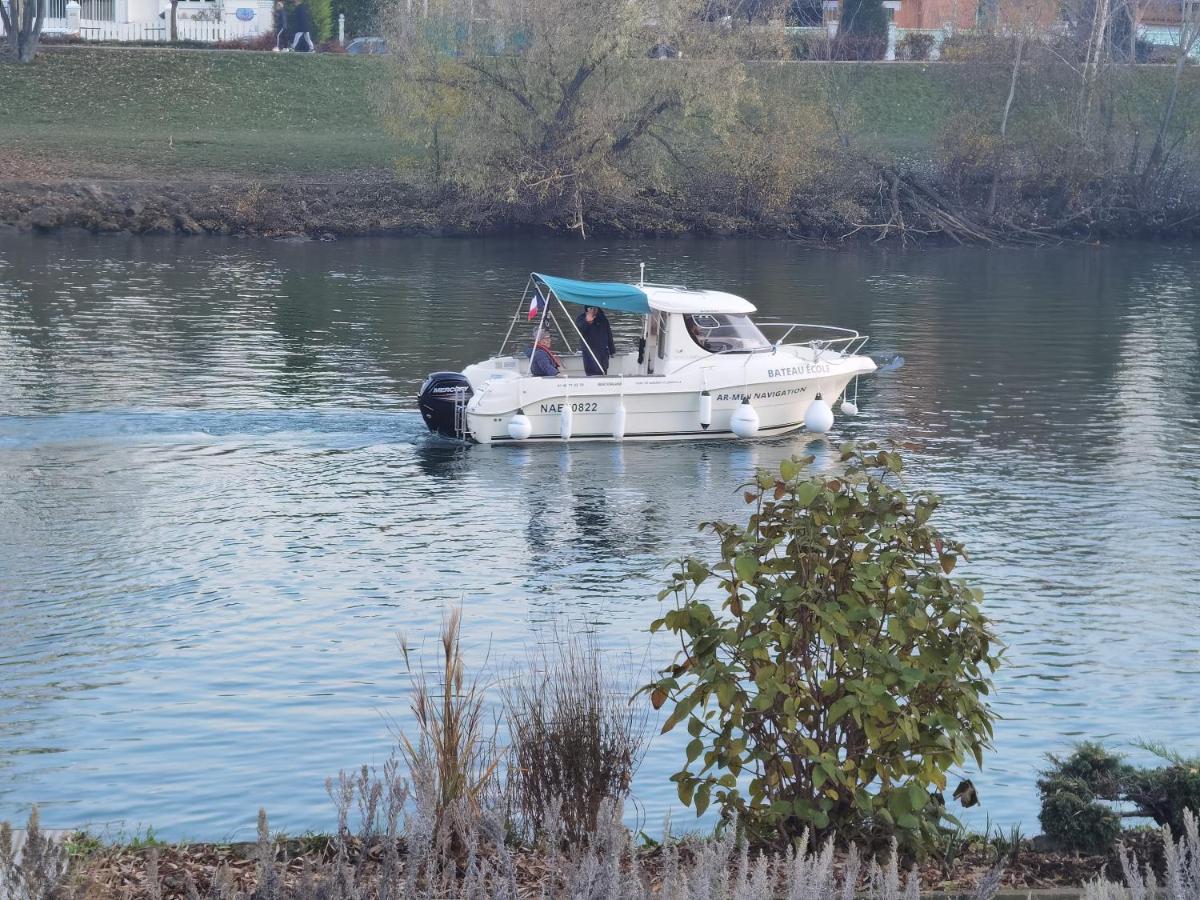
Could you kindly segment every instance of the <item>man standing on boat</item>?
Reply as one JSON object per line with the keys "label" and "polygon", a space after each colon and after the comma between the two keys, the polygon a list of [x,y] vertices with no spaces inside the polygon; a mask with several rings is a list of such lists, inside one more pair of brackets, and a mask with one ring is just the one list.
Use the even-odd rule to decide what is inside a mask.
{"label": "man standing on boat", "polygon": [[610,358],[616,351],[610,324],[602,309],[589,305],[576,319],[576,325],[584,341],[583,358],[585,373],[589,376],[599,376],[607,374]]}

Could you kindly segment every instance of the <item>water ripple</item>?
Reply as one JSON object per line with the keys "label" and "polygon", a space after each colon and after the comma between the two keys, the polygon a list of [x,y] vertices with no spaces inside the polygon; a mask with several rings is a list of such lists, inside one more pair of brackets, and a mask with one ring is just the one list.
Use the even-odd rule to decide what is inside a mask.
{"label": "water ripple", "polygon": [[[565,623],[592,631],[604,646],[654,666],[671,657],[671,643],[645,634],[671,559],[712,549],[696,522],[744,515],[737,486],[756,469],[802,451],[831,466],[832,444],[846,438],[916,441],[911,480],[945,494],[941,523],[973,551],[962,572],[981,586],[1008,652],[997,682],[997,746],[975,778],[991,821],[1036,829],[1035,777],[1044,755],[1084,738],[1104,738],[1123,750],[1138,736],[1200,750],[1200,718],[1185,714],[1200,691],[1200,479],[1199,257],[1194,247],[1126,246],[1030,252],[814,253],[770,242],[371,241],[317,244],[0,236],[0,786],[0,819],[40,801],[49,824],[151,824],[167,837],[249,835],[259,804],[290,831],[333,826],[323,778],[390,752],[389,716],[403,722],[407,688],[394,634],[429,646],[446,605],[465,605],[470,661],[497,676]],[[411,397],[426,372],[481,357],[497,345],[531,268],[591,278],[627,278],[644,260],[653,279],[704,284],[748,294],[770,317],[833,322],[867,331],[885,370],[862,385],[860,418],[839,423],[832,442],[798,436],[756,443],[461,449],[426,439]],[[634,786],[640,810],[653,828],[675,801],[667,776],[679,765],[681,737],[657,738]]]}

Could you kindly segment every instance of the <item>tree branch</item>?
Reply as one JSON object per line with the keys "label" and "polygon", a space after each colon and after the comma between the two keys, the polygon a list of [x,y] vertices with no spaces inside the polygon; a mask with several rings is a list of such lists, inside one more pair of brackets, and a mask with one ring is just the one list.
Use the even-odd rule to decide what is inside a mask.
{"label": "tree branch", "polygon": [[664,138],[652,130],[648,128],[644,134],[659,144],[667,154],[671,157],[674,162],[681,167],[685,167],[686,163],[668,143]]}
{"label": "tree branch", "polygon": [[[525,94],[482,65],[471,60],[466,60],[462,64],[471,71],[475,72],[496,87],[512,96],[522,107],[535,116],[537,116],[537,109]],[[461,85],[453,85],[461,88]]]}
{"label": "tree branch", "polygon": [[670,110],[679,108],[679,100],[675,97],[666,97],[643,111],[626,132],[612,143],[611,148],[612,155],[619,155],[623,153],[654,124],[657,119]]}

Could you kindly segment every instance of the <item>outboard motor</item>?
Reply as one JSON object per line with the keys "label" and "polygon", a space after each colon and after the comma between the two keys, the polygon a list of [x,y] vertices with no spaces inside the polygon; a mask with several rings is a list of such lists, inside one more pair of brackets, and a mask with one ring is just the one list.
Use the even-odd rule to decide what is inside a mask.
{"label": "outboard motor", "polygon": [[465,438],[465,422],[462,417],[466,404],[474,394],[467,378],[461,373],[444,371],[430,374],[422,384],[418,398],[418,407],[427,426],[432,432],[460,440]]}

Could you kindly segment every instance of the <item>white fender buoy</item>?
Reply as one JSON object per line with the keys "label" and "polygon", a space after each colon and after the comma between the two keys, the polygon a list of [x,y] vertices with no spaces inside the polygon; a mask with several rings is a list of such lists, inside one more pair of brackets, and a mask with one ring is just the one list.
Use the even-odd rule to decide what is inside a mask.
{"label": "white fender buoy", "polygon": [[532,424],[530,420],[524,413],[522,408],[519,408],[516,413],[510,420],[508,424],[508,433],[513,440],[523,441],[529,438],[532,433]]}
{"label": "white fender buoy", "polygon": [[750,403],[749,398],[745,397],[731,416],[730,423],[730,428],[737,437],[744,438],[751,438],[758,432],[760,422],[758,414]]}
{"label": "white fender buoy", "polygon": [[563,440],[569,440],[571,436],[573,423],[573,415],[570,401],[563,401],[560,413],[560,435]]}
{"label": "white fender buoy", "polygon": [[613,415],[613,421],[612,434],[615,441],[622,441],[625,435],[627,411],[620,399]]}
{"label": "white fender buoy", "polygon": [[710,427],[712,420],[712,398],[711,394],[707,389],[701,392],[699,400],[699,423],[702,429],[706,430]]}
{"label": "white fender buoy", "polygon": [[856,403],[848,399],[844,399],[840,406],[840,410],[844,415],[852,417],[857,415],[859,411]]}
{"label": "white fender buoy", "polygon": [[834,421],[833,411],[818,393],[807,409],[804,418],[805,427],[809,432],[818,433],[825,433],[832,428]]}

